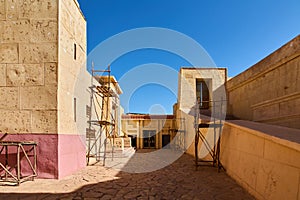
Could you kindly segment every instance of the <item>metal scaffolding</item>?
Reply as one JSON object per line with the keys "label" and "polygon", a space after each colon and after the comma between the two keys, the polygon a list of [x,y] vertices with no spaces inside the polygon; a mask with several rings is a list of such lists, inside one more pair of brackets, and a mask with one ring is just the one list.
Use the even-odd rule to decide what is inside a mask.
{"label": "metal scaffolding", "polygon": [[173,123],[172,128],[169,128],[170,136],[171,134],[174,140],[175,149],[178,150],[186,151],[185,140],[186,129],[185,118],[177,118],[173,120]]}
{"label": "metal scaffolding", "polygon": [[[0,141],[1,150],[0,148],[0,155],[4,151],[5,158],[4,159],[4,163],[0,163],[0,182],[7,184],[11,183],[17,185],[28,180],[33,180],[37,175],[37,156],[36,149],[37,143],[33,141]],[[22,166],[26,165],[27,164],[30,170],[29,172],[22,174]],[[15,169],[15,173],[13,172]],[[21,159],[24,158],[25,156],[25,159]],[[23,160],[26,162],[21,161]]]}
{"label": "metal scaffolding", "polygon": [[[113,160],[114,154],[114,141],[117,135],[116,130],[117,123],[116,122],[117,111],[116,106],[118,104],[119,100],[118,96],[114,90],[112,89],[111,84],[116,84],[112,80],[110,66],[105,70],[94,70],[94,65],[92,65],[92,74],[90,90],[90,105],[88,108],[88,117],[89,117],[87,133],[88,146],[87,151],[87,165],[91,164],[90,163],[90,158],[95,158],[97,162],[101,161],[101,157],[103,160],[103,166],[105,165],[105,161],[107,157],[107,153],[109,152],[108,145],[111,144],[111,156]],[[96,79],[98,83],[94,84],[94,79]],[[93,116],[93,111],[94,109],[95,116]]]}
{"label": "metal scaffolding", "polygon": [[[207,112],[209,110],[204,110],[205,115],[201,114],[202,110],[200,108],[200,104],[197,100],[196,104],[195,121],[195,161],[196,169],[204,163],[212,163],[212,166],[217,167],[219,172],[221,168],[225,170],[220,160],[221,142],[221,136],[223,125],[223,118],[225,118],[223,110],[224,110],[224,103],[227,101],[222,100],[218,101],[207,101],[204,103],[208,103],[212,109],[212,114],[211,111]],[[201,140],[208,153],[210,159],[199,159],[199,148],[202,146],[199,146],[199,140]],[[206,139],[209,138],[213,138],[213,141]],[[213,134],[212,137],[208,136],[211,136],[208,134]],[[210,131],[211,128],[214,131]]]}

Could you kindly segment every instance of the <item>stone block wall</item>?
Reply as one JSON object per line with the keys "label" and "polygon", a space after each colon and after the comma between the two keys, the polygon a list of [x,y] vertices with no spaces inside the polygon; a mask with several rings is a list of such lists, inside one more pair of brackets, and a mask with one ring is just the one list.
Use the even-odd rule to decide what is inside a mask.
{"label": "stone block wall", "polygon": [[0,3],[0,92],[0,133],[20,134],[29,133],[49,133],[53,134],[57,133],[57,117],[56,113],[57,107],[57,69],[58,53],[57,49],[58,45],[58,19],[57,21],[58,2],[54,0],[36,1],[30,1],[22,0],[18,1],[2,0]]}
{"label": "stone block wall", "polygon": [[244,72],[233,78],[227,82],[227,87],[229,103],[229,114],[233,115],[238,118],[246,120],[250,120],[265,123],[279,125],[294,128],[300,128],[299,119],[300,121],[300,35],[295,38],[267,57]]}
{"label": "stone block wall", "polygon": [[[20,0],[16,1],[8,0],[0,0],[0,134],[9,133],[5,140],[32,140],[38,143],[37,153],[38,157],[38,176],[46,178],[61,178],[85,166],[85,147],[86,109],[86,102],[89,102],[89,94],[87,89],[90,84],[91,76],[86,70],[85,60],[86,56],[86,22],[76,0]],[[74,100],[77,96],[79,98],[77,111],[78,119],[74,121]],[[83,80],[83,85],[76,86],[77,79]],[[74,88],[80,88],[77,94]],[[82,127],[83,132],[76,127]]]}
{"label": "stone block wall", "polygon": [[223,130],[221,144],[221,161],[227,173],[248,191],[258,199],[264,200],[289,199],[299,199],[300,179],[300,136],[300,130],[277,126],[247,121],[238,120],[226,122]]}

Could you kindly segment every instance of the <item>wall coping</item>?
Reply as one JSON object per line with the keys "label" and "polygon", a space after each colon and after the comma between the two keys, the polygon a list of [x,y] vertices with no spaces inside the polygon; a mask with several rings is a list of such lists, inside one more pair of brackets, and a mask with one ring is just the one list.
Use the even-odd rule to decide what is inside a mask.
{"label": "wall coping", "polygon": [[265,124],[256,122],[241,120],[229,120],[224,123],[230,126],[232,126],[245,131],[256,136],[261,137],[263,138],[293,149],[300,152],[300,130],[298,129],[293,129],[291,128],[274,125]]}

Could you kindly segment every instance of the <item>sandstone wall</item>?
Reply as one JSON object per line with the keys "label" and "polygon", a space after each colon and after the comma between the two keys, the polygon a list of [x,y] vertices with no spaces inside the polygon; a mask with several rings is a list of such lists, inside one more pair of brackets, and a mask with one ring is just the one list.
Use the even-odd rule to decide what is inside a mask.
{"label": "sandstone wall", "polygon": [[16,1],[8,0],[1,0],[0,3],[0,133],[57,133],[57,90],[58,34],[58,0],[29,1],[23,0]]}
{"label": "sandstone wall", "polygon": [[[64,0],[59,2],[59,39],[58,43],[59,45],[58,49],[59,53],[58,81],[58,122],[59,120],[58,129],[60,134],[77,134],[78,132],[77,127],[83,124],[76,124],[76,122],[86,124],[87,119],[82,117],[86,117],[85,111],[86,107],[89,103],[89,90],[88,88],[91,84],[90,76],[86,71],[86,22],[77,4],[74,0]],[[81,107],[84,110],[80,111]]]}
{"label": "sandstone wall", "polygon": [[296,199],[300,199],[299,193],[300,185],[300,137],[300,130],[283,127],[246,121],[238,120],[234,121],[226,122],[223,130],[221,144],[221,160],[228,174],[238,182],[242,186],[258,199],[264,200]]}
{"label": "sandstone wall", "polygon": [[227,82],[227,86],[229,103],[229,113],[240,119],[249,120],[265,123],[279,125],[294,128],[300,128],[299,119],[300,121],[300,35],[279,49],[267,57],[244,72],[233,78]]}

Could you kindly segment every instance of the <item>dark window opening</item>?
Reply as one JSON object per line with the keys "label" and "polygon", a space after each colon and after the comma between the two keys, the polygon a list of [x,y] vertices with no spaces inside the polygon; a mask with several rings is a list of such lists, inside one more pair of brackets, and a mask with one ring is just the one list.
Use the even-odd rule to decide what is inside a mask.
{"label": "dark window opening", "polygon": [[209,109],[210,101],[209,85],[209,80],[206,80],[200,79],[196,81],[196,91],[197,103],[199,104],[199,108],[202,109]]}
{"label": "dark window opening", "polygon": [[77,105],[76,98],[74,98],[74,122],[76,122],[76,115],[77,109],[75,108],[77,107],[76,103]]}
{"label": "dark window opening", "polygon": [[77,58],[77,46],[74,42],[74,60],[78,59]]}
{"label": "dark window opening", "polygon": [[156,131],[154,130],[144,130],[143,133],[143,148],[154,148],[156,147],[155,142],[156,144]]}

